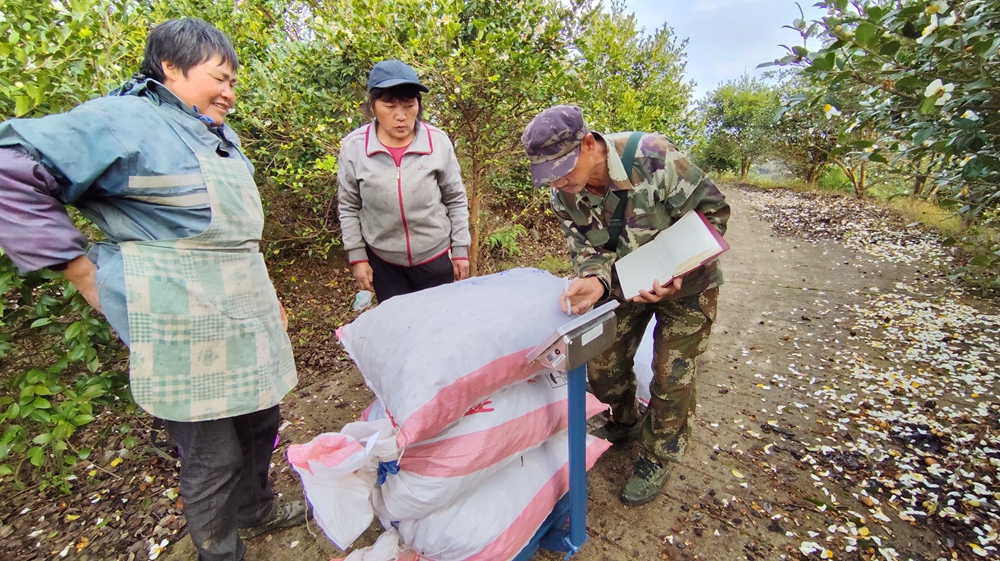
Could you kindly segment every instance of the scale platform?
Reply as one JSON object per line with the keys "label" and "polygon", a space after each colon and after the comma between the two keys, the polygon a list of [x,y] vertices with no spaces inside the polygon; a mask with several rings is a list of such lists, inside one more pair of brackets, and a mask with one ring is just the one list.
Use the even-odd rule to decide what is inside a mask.
{"label": "scale platform", "polygon": [[586,363],[611,346],[615,339],[617,322],[614,312],[619,304],[612,301],[571,320],[551,334],[526,357],[530,361],[537,361],[545,367],[562,372],[567,372],[568,388],[569,490],[556,504],[550,514],[525,548],[515,557],[513,561],[527,561],[540,549],[567,553],[566,558],[576,553],[587,540],[586,527],[586,416],[585,407],[587,376]]}

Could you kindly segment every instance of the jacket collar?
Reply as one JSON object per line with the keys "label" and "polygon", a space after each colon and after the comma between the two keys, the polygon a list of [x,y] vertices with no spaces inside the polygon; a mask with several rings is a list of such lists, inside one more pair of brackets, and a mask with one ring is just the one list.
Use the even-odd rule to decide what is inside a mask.
{"label": "jacket collar", "polygon": [[174,107],[189,116],[205,123],[208,129],[220,136],[236,147],[240,147],[241,143],[234,131],[225,123],[220,126],[207,124],[193,108],[187,106],[171,91],[161,83],[140,73],[136,73],[132,77],[119,87],[109,92],[108,96],[127,96],[144,97],[158,105],[169,105]]}
{"label": "jacket collar", "polygon": [[614,142],[608,139],[601,133],[593,132],[594,136],[599,138],[604,141],[607,148],[607,163],[609,175],[611,182],[610,187],[614,190],[630,190],[634,188],[625,169]]}
{"label": "jacket collar", "polygon": [[[433,153],[433,144],[431,136],[431,128],[424,123],[417,121],[415,125],[414,139],[406,149],[405,154],[417,154],[428,155]],[[388,153],[388,151],[377,138],[376,129],[376,121],[373,121],[367,125],[365,132],[365,137],[366,155],[370,158],[374,153],[381,152]]]}

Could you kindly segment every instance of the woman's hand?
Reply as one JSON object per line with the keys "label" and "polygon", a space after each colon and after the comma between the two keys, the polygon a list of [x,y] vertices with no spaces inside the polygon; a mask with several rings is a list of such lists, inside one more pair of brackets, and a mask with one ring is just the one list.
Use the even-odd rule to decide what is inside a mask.
{"label": "woman's hand", "polygon": [[287,312],[280,300],[278,300],[279,306],[280,320],[286,333],[288,329],[288,317]]}
{"label": "woman's hand", "polygon": [[465,259],[453,259],[452,261],[455,281],[460,281],[469,278],[470,270],[469,260]]}
{"label": "woman's hand", "polygon": [[351,272],[360,290],[366,290],[374,292],[372,283],[373,279],[373,272],[370,264],[366,261],[362,261],[357,263],[350,265]]}
{"label": "woman's hand", "polygon": [[[589,277],[578,279],[571,283],[569,287],[560,297],[560,309],[564,312],[575,314],[583,314],[594,306],[604,294],[605,290],[603,283],[596,277]],[[567,311],[567,303],[570,309]]]}
{"label": "woman's hand", "polygon": [[97,286],[96,285],[96,275],[97,269],[96,265],[85,256],[81,255],[69,263],[63,273],[66,279],[73,284],[76,289],[81,293],[89,304],[100,313],[102,310],[100,304]]}
{"label": "woman's hand", "polygon": [[659,280],[654,280],[653,289],[651,293],[644,290],[640,290],[639,295],[631,299],[632,302],[643,303],[656,303],[674,294],[682,288],[682,277],[676,277],[665,285],[660,285]]}

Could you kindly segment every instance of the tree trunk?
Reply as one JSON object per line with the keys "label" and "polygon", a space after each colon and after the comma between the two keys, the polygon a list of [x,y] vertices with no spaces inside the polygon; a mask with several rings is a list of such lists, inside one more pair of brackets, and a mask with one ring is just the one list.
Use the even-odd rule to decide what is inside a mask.
{"label": "tree trunk", "polygon": [[742,180],[746,180],[751,164],[748,158],[741,158],[741,166],[740,171]]}
{"label": "tree trunk", "polygon": [[867,186],[867,161],[862,161],[860,164],[860,168],[858,177],[858,181],[856,185],[858,199],[862,198]]}
{"label": "tree trunk", "polygon": [[805,181],[812,186],[817,181],[819,173],[819,167],[811,167],[807,169]]}
{"label": "tree trunk", "polygon": [[470,276],[478,276],[479,272],[480,258],[480,235],[481,231],[480,214],[482,194],[481,185],[481,177],[483,169],[482,164],[479,158],[473,155],[472,162],[473,171],[472,174],[472,186],[469,195],[469,224],[471,240],[469,250]]}

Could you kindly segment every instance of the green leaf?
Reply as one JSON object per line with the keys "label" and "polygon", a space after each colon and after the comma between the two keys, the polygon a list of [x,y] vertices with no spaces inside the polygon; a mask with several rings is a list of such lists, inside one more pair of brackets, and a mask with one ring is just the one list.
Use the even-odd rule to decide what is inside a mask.
{"label": "green leaf", "polygon": [[978,255],[969,261],[970,265],[981,267],[987,267],[991,266],[996,259],[990,255]]}
{"label": "green leaf", "polygon": [[29,96],[18,95],[14,96],[15,104],[15,117],[21,117],[28,113],[33,108],[33,100]]}
{"label": "green leaf", "polygon": [[882,44],[879,50],[880,54],[887,57],[891,57],[895,56],[902,44],[898,41],[893,40]]}
{"label": "green leaf", "polygon": [[29,417],[34,420],[40,423],[48,423],[51,421],[51,417],[47,411],[40,409],[33,409]]}
{"label": "green leaf", "polygon": [[81,414],[76,416],[72,420],[73,424],[77,426],[85,425],[93,421],[96,418],[92,415],[86,414]]}
{"label": "green leaf", "polygon": [[913,144],[920,145],[932,135],[935,131],[935,127],[931,126],[928,126],[917,130],[914,134],[912,140]]}
{"label": "green leaf", "polygon": [[34,321],[30,326],[31,328],[35,328],[47,325],[52,323],[52,319],[47,317],[43,318],[40,318]]}
{"label": "green leaf", "polygon": [[0,465],[0,477],[5,476],[11,475],[13,474],[13,470],[12,469],[9,465],[3,464],[4,465]]}
{"label": "green leaf", "polygon": [[46,398],[38,397],[31,402],[31,406],[37,409],[47,409],[51,408],[51,404]]}
{"label": "green leaf", "polygon": [[855,33],[855,37],[858,43],[867,48],[878,31],[876,26],[868,22],[863,22],[857,26]]}
{"label": "green leaf", "polygon": [[925,97],[920,106],[919,112],[923,115],[927,115],[934,112],[936,104],[937,98],[933,96],[928,96],[930,97]]}
{"label": "green leaf", "polygon": [[44,463],[45,457],[44,448],[37,446],[30,448],[26,455],[28,457],[31,464],[39,468]]}
{"label": "green leaf", "polygon": [[43,433],[36,436],[32,441],[34,443],[42,446],[52,441],[53,437],[52,433]]}
{"label": "green leaf", "polygon": [[82,448],[78,450],[78,454],[77,454],[80,459],[84,461],[88,459],[91,453],[91,449],[89,448]]}
{"label": "green leaf", "polygon": [[83,323],[78,321],[71,324],[66,330],[64,336],[65,340],[70,340],[75,338],[82,332],[83,328]]}

